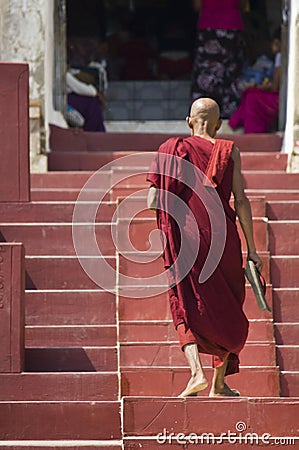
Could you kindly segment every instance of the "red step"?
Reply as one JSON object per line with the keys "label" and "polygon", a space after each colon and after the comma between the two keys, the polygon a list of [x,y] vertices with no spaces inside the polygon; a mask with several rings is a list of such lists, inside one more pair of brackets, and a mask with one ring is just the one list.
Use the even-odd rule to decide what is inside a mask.
{"label": "red step", "polygon": [[261,152],[257,153],[243,152],[242,151],[241,156],[242,171],[249,170],[255,170],[259,171],[264,170],[278,170],[285,171],[287,166],[287,159],[288,155],[284,153],[267,152],[265,153]]}
{"label": "red step", "polygon": [[[34,187],[31,191],[31,200],[36,202],[37,200],[42,202],[47,201],[55,201],[53,202],[62,201],[70,201],[72,202],[77,201],[79,195],[82,189],[76,188],[72,189],[56,188],[48,188],[43,189],[37,188],[36,190]],[[107,190],[105,190],[98,188],[100,189],[89,190],[85,189],[85,194],[84,201],[99,201],[99,197],[100,198],[105,201],[110,201],[110,196]]]}
{"label": "red step", "polygon": [[267,203],[267,215],[270,220],[299,220],[299,201],[292,201],[284,200],[278,201],[272,200]]}
{"label": "red step", "polygon": [[299,345],[299,339],[298,332],[299,324],[294,322],[295,323],[276,323],[275,326],[275,331],[276,343],[279,345]]}
{"label": "red step", "polygon": [[266,201],[291,201],[295,202],[299,200],[299,190],[297,189],[246,189],[245,191],[248,197],[253,196],[260,196],[265,197]]}
{"label": "red step", "polygon": [[[143,398],[125,397],[123,401],[123,408],[124,436],[152,437],[155,439],[158,433],[162,433],[160,449],[162,445],[164,429],[166,429],[167,435],[172,432],[176,434],[181,433],[189,434],[194,432],[198,435],[209,433],[219,436],[229,430],[233,433],[240,434],[244,437],[247,432],[255,433],[261,436],[266,432],[273,437],[280,436],[298,436],[298,427],[299,399],[266,398],[237,398],[215,399],[203,397],[183,399],[173,398]],[[158,448],[152,440],[153,447],[147,445],[146,448]],[[223,442],[221,447],[226,448],[232,447]],[[243,425],[243,432],[239,431]],[[176,448],[174,441],[172,448]],[[237,442],[236,448],[241,446]],[[236,429],[238,423],[240,428]]]}
{"label": "red step", "polygon": [[246,189],[271,189],[275,188],[280,189],[298,189],[299,185],[299,173],[288,173],[280,171],[259,171],[261,172],[254,171],[250,172],[248,171],[243,173],[244,184]]}
{"label": "red step", "polygon": [[96,440],[98,441],[90,440],[75,440],[72,439],[68,440],[63,440],[61,443],[61,440],[51,440],[42,441],[44,440],[27,441],[29,440],[7,441],[7,440],[0,442],[1,449],[5,449],[22,450],[30,448],[30,450],[46,450],[47,448],[51,448],[57,450],[68,448],[66,449],[71,450],[85,450],[104,449],[109,448],[109,450],[122,450],[123,448],[121,442],[116,440]]}
{"label": "red step", "polygon": [[273,290],[273,307],[275,322],[299,322],[299,310],[298,306],[299,302],[299,288],[277,288]]}
{"label": "red step", "polygon": [[[130,343],[145,342],[160,342],[171,341],[178,342],[177,334],[172,321],[121,321],[119,324],[119,339],[121,343],[130,342]],[[255,342],[259,341],[268,342],[273,342],[273,322],[270,320],[264,319],[266,320],[251,320],[249,328],[248,341]]]}
{"label": "red step", "polygon": [[115,294],[104,291],[94,290],[89,291],[26,291],[25,298],[26,312],[25,310],[26,320],[26,325],[97,325],[102,324],[111,325],[116,323],[116,303]]}
{"label": "red step", "polygon": [[0,374],[0,394],[1,402],[4,401],[16,402],[21,401],[68,401],[91,401],[116,400],[118,393],[118,379],[117,372],[69,373],[65,372],[59,373],[28,373],[24,372],[17,374]]}
{"label": "red step", "polygon": [[25,371],[28,372],[105,372],[117,371],[117,353],[115,347],[67,347],[65,348],[29,348],[25,349]]}
{"label": "red step", "polygon": [[[75,188],[81,189],[85,184],[92,176],[94,172],[92,171],[82,172],[74,171],[76,172],[69,171],[64,172],[58,172],[36,173],[31,174],[30,178],[31,182],[31,188],[37,189],[54,188],[72,189]],[[109,171],[101,170],[101,185],[106,185],[110,184],[111,176],[111,172]]]}
{"label": "red step", "polygon": [[[71,223],[73,219],[73,215],[75,202],[65,202],[45,202],[11,203],[0,203],[0,215],[2,223]],[[116,204],[112,202],[103,202],[99,205],[97,201],[97,207],[96,222],[106,222],[110,223],[116,208]],[[86,208],[85,213],[82,209],[82,222],[86,221],[86,211],[89,211],[89,207],[93,207],[95,206],[86,204]]]}
{"label": "red step", "polygon": [[[121,206],[118,210],[118,217],[122,219],[126,219],[134,217],[136,214],[136,218],[156,218],[155,212],[147,209],[147,199],[145,194],[137,196],[126,198],[119,198],[118,201]],[[266,216],[266,208],[265,201],[264,197],[250,197],[249,199],[252,211],[253,218],[261,218]],[[233,208],[233,201],[231,201],[231,205]],[[125,199],[125,203],[123,200]],[[135,213],[138,212],[138,214]]]}
{"label": "red step", "polygon": [[[26,255],[76,255],[73,240],[73,228],[72,224],[65,224],[61,223],[53,224],[4,224],[0,223],[0,238],[6,242],[21,242],[24,244]],[[103,255],[115,255],[115,246],[112,238],[116,225],[104,223],[102,224],[92,224],[76,225],[76,232],[82,234],[82,240],[86,236],[95,234],[97,245],[87,247],[85,251],[85,255],[90,256],[96,256],[100,250]]]}
{"label": "red step", "polygon": [[[293,173],[287,173],[284,171],[247,171],[243,170],[243,175],[244,185],[246,189],[271,189],[275,188],[278,189],[298,189],[299,181],[299,174]],[[144,188],[149,185],[146,181],[147,168],[129,167],[114,167],[112,173],[112,181],[113,185],[118,185],[118,187],[126,188],[135,187]]]}
{"label": "red step", "polygon": [[[244,189],[248,197],[265,197],[267,201],[270,200],[286,200],[299,201],[299,189],[270,189]],[[133,187],[123,187],[120,185],[114,187],[110,200],[116,200],[120,197],[126,197],[133,194],[136,195],[143,195],[145,187],[144,185],[140,185]]]}
{"label": "red step", "polygon": [[[137,284],[139,278],[139,282],[144,284],[143,278],[155,276],[161,274],[160,280],[166,282],[166,276],[164,273],[163,260],[159,253],[154,251],[152,252],[146,252],[138,254],[137,252],[122,252],[119,258],[119,273],[125,275],[129,278],[125,279],[120,278],[120,285],[123,286]],[[263,273],[265,279],[268,284],[269,280],[269,252],[259,252],[261,258],[264,264]],[[243,254],[243,263],[245,267],[246,254]]]}
{"label": "red step", "polygon": [[[84,132],[83,130],[62,128],[54,125],[50,125],[50,145],[52,152],[58,152],[81,151],[88,151],[92,152],[101,150],[102,151],[153,151],[163,142],[173,136],[173,134],[167,133],[147,133],[125,132],[111,132],[107,133],[89,132]],[[216,136],[220,139],[233,139],[235,143],[241,151],[252,151],[256,152],[263,151],[280,151],[282,144],[282,136],[275,133],[262,133],[258,134],[220,134]],[[185,133],[179,135],[184,137],[188,136],[187,128]]]}
{"label": "red step", "polygon": [[[158,342],[160,343],[133,343],[121,344],[120,355],[120,364],[122,368],[129,367],[148,366],[152,367],[159,366],[164,366],[168,367],[177,366],[187,366],[187,362],[180,348],[178,343]],[[241,353],[240,358],[241,366],[276,366],[275,346],[274,343],[247,343]],[[211,355],[201,354],[201,358],[202,364],[206,367],[211,365]]]}
{"label": "red step", "polygon": [[[130,217],[129,219],[121,219],[117,225],[117,234],[120,251],[130,251],[132,246],[141,251],[149,250],[153,244],[149,242],[150,235],[152,231],[157,229],[156,220],[155,218],[134,218],[133,221]],[[267,228],[267,222],[261,218],[254,218],[253,221],[255,242],[258,251],[268,251]],[[150,237],[155,244],[152,250],[157,250],[161,249],[160,236],[158,232],[156,237]],[[246,250],[246,242],[238,221],[237,225],[243,249]]]}
{"label": "red step", "polygon": [[106,346],[115,346],[117,338],[116,335],[116,326],[110,325],[59,325],[44,325],[40,326],[36,325],[30,326],[29,325],[25,327],[25,345],[28,349],[30,347],[37,348],[52,347],[56,348],[69,346],[73,347]]}
{"label": "red step", "polygon": [[[105,151],[97,152],[67,151],[69,152],[51,152],[48,156],[48,166],[50,171],[95,171],[112,161],[130,154],[139,155],[135,152],[120,151],[118,152],[109,152]],[[241,152],[242,168],[244,170],[286,170],[287,160],[287,154],[279,153],[272,151],[270,152],[258,152],[253,153],[249,152]],[[149,166],[154,156],[154,152],[147,152],[146,156],[143,156],[143,164]]]}
{"label": "red step", "polygon": [[[138,367],[138,369],[123,368],[121,372],[121,376],[122,396],[177,396],[183,390],[190,378],[190,369],[180,367],[166,368],[162,368]],[[271,367],[242,367],[240,373],[229,376],[228,383],[231,387],[238,389],[243,396],[257,396],[266,397],[279,395],[279,374],[278,369]],[[210,384],[213,374],[213,369],[206,369],[205,372]],[[208,395],[208,388],[200,395]]]}
{"label": "red step", "polygon": [[278,345],[277,348],[277,361],[281,370],[284,371],[295,371],[298,369],[299,365],[299,341],[298,339],[297,345]]}
{"label": "red step", "polygon": [[[36,401],[32,402],[4,401],[0,402],[1,432],[1,438],[8,440],[74,440],[81,439],[82,440],[121,439],[120,416],[119,412],[120,404],[116,401],[96,401]],[[47,392],[47,386],[43,389]]]}
{"label": "red step", "polygon": [[272,255],[295,255],[299,254],[299,220],[297,221],[269,221],[269,249]]}
{"label": "red step", "polygon": [[274,287],[298,287],[299,260],[299,256],[271,256],[271,281]]}
{"label": "red step", "polygon": [[281,372],[280,376],[281,392],[280,391],[281,396],[292,397],[299,397],[299,371],[295,372],[289,371],[291,372]]}
{"label": "red step", "polygon": [[[167,291],[161,294],[151,296],[147,298],[147,289],[142,287],[134,289],[132,286],[131,291],[132,297],[126,297],[120,294],[119,301],[119,319],[124,321],[127,320],[164,320],[171,319],[171,315],[170,310]],[[244,305],[244,310],[248,318],[255,319],[272,318],[272,313],[265,311],[263,312],[259,310],[251,287],[247,284],[246,289],[246,299]],[[266,293],[266,298],[270,307],[272,307],[272,292],[271,285],[268,285]],[[135,295],[138,298],[134,298]]]}
{"label": "red step", "polygon": [[[72,256],[66,257],[53,256],[51,257],[34,256],[32,257],[26,257],[25,265],[26,269],[26,289],[32,290],[67,289],[73,290],[76,289],[95,289],[102,288],[87,275],[81,266],[77,258]],[[91,258],[87,257],[82,259],[90,271],[99,282],[102,278],[111,289],[115,289],[115,275],[114,271],[116,262],[114,257],[105,257],[105,262],[112,266],[113,272],[111,274],[104,270],[102,260],[98,258]],[[97,278],[98,275],[103,277],[100,279]],[[102,271],[99,275],[99,270]]]}

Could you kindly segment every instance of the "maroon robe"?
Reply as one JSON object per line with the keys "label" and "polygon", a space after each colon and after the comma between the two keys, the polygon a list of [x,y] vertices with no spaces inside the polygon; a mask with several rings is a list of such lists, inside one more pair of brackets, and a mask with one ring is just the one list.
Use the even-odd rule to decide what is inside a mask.
{"label": "maroon robe", "polygon": [[[196,234],[190,218],[193,212],[198,229],[200,245],[194,264],[183,279],[177,279],[178,271],[169,275],[169,298],[173,321],[179,335],[181,347],[188,343],[197,343],[199,352],[213,355],[213,367],[220,367],[229,353],[226,375],[239,372],[239,360],[238,356],[244,345],[248,334],[248,321],[242,309],[245,296],[245,281],[242,266],[241,244],[236,225],[236,215],[229,203],[231,195],[234,162],[230,157],[233,145],[233,141],[216,140],[215,144],[198,136],[193,136],[185,139],[173,138],[161,145],[147,175],[147,180],[158,189],[156,214],[158,228],[164,232],[164,250],[163,255],[165,268],[172,267],[178,256],[182,239],[189,245],[191,255]],[[197,195],[199,184],[201,189],[217,191],[225,214],[226,230],[224,224],[222,231],[226,237],[223,254],[214,272],[205,282],[199,282],[199,276],[204,266],[211,244],[211,224],[204,201]],[[175,219],[166,211],[182,209],[180,205],[175,206],[175,197],[167,194],[171,192],[177,195],[187,206],[190,213],[185,213],[181,233]],[[205,174],[210,183],[210,187],[192,168],[183,166],[182,160],[188,161]],[[185,185],[182,180],[187,169],[189,186]],[[174,161],[165,157],[165,153],[176,157]],[[165,211],[165,205],[171,207]],[[163,209],[158,208],[163,204]]]}

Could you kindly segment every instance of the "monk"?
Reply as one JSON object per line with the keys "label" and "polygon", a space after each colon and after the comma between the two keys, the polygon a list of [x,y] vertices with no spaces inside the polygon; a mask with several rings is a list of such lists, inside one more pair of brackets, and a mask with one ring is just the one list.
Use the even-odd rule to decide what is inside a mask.
{"label": "monk", "polygon": [[[248,331],[248,321],[242,309],[245,296],[245,281],[242,266],[241,244],[236,225],[237,215],[247,243],[248,259],[254,261],[258,270],[262,271],[262,261],[257,253],[254,241],[251,209],[249,201],[245,194],[241,170],[240,153],[232,141],[214,139],[221,124],[219,108],[216,102],[209,98],[202,98],[195,101],[186,120],[192,135],[187,138],[172,138],[161,145],[150,168],[147,179],[151,184],[148,196],[148,208],[156,210],[158,228],[162,231],[164,268],[173,268],[179,253],[181,242],[191,253],[199,242],[199,248],[192,266],[186,274],[179,278],[178,273],[185,262],[176,270],[168,270],[169,284],[169,299],[174,325],[177,331],[180,343],[191,370],[191,378],[180,397],[195,395],[206,388],[208,384],[200,359],[199,353],[212,354],[214,374],[209,396],[214,397],[240,396],[239,392],[230,388],[225,381],[225,376],[239,372],[239,354],[246,342]],[[207,213],[206,202],[197,193],[198,184],[209,193],[213,193],[219,197],[224,219],[222,234],[225,239],[219,261],[209,277],[202,282],[200,277],[212,245],[211,213]],[[186,212],[181,214],[181,229],[172,216],[173,212],[185,210],[181,205],[186,205]],[[234,210],[229,203],[232,192],[234,197]],[[187,169],[188,186],[182,182]],[[192,217],[195,217],[196,230],[192,224]],[[172,205],[172,211],[167,211],[166,205]],[[175,157],[176,163],[168,158]],[[203,173],[203,179],[196,174]],[[213,201],[209,207],[213,209]],[[174,198],[178,200],[176,205]]]}

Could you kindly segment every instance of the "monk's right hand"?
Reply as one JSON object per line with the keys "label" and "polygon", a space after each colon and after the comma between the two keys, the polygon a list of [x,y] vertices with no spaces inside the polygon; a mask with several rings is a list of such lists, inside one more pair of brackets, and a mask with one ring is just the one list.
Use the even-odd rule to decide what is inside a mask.
{"label": "monk's right hand", "polygon": [[248,255],[247,260],[249,260],[253,261],[258,271],[261,273],[263,268],[263,263],[261,259],[257,253],[255,252],[249,252]]}

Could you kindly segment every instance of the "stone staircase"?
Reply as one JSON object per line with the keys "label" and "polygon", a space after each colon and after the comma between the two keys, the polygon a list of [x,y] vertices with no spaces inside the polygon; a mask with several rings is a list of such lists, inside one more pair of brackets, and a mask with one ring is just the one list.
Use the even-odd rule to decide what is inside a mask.
{"label": "stone staircase", "polygon": [[[246,287],[245,311],[250,321],[249,339],[241,356],[241,372],[230,377],[230,384],[241,391],[242,398],[214,400],[207,397],[208,391],[203,391],[200,397],[183,400],[176,397],[189,379],[189,371],[179,347],[170,317],[166,294],[162,292],[163,284],[154,291],[148,285],[127,281],[119,273],[133,278],[145,277],[162,272],[162,262],[157,249],[150,250],[149,233],[155,229],[155,214],[147,210],[145,193],[137,193],[147,187],[144,174],[153,155],[150,151],[140,160],[137,153],[108,151],[84,152],[80,155],[83,172],[62,171],[31,175],[31,203],[0,203],[0,236],[2,241],[24,243],[26,255],[25,334],[25,370],[21,373],[0,373],[0,447],[15,448],[106,448],[113,449],[161,448],[156,435],[166,429],[168,433],[213,433],[218,435],[229,430],[236,433],[236,424],[243,421],[248,432],[269,433],[273,436],[298,436],[299,383],[298,360],[298,282],[299,174],[286,174],[286,155],[268,150],[252,152],[252,148],[245,145],[241,148],[245,183],[252,207],[256,242],[265,264],[265,277],[268,285],[267,298],[273,313],[259,311],[250,288]],[[89,202],[97,205],[100,194],[105,196],[96,213],[95,236],[105,258],[115,271],[115,280],[109,291],[102,289],[85,273],[76,257],[72,236],[73,211],[79,193],[94,170],[115,159],[114,167],[102,171],[98,189],[88,191]],[[209,380],[211,376],[211,357],[204,355],[203,360]],[[142,255],[134,262],[141,250],[158,259],[146,264]],[[122,245],[122,251],[116,249],[111,234],[111,228],[115,230],[117,239]],[[135,162],[126,165],[117,158],[132,154]],[[96,256],[87,252],[84,257],[92,267]],[[164,445],[173,448],[184,448],[179,443],[166,441]],[[128,247],[127,227],[135,250]],[[89,224],[82,219],[82,231]],[[70,162],[71,152],[66,152]],[[116,183],[112,190],[106,188]],[[131,220],[136,210],[140,212]]]}

